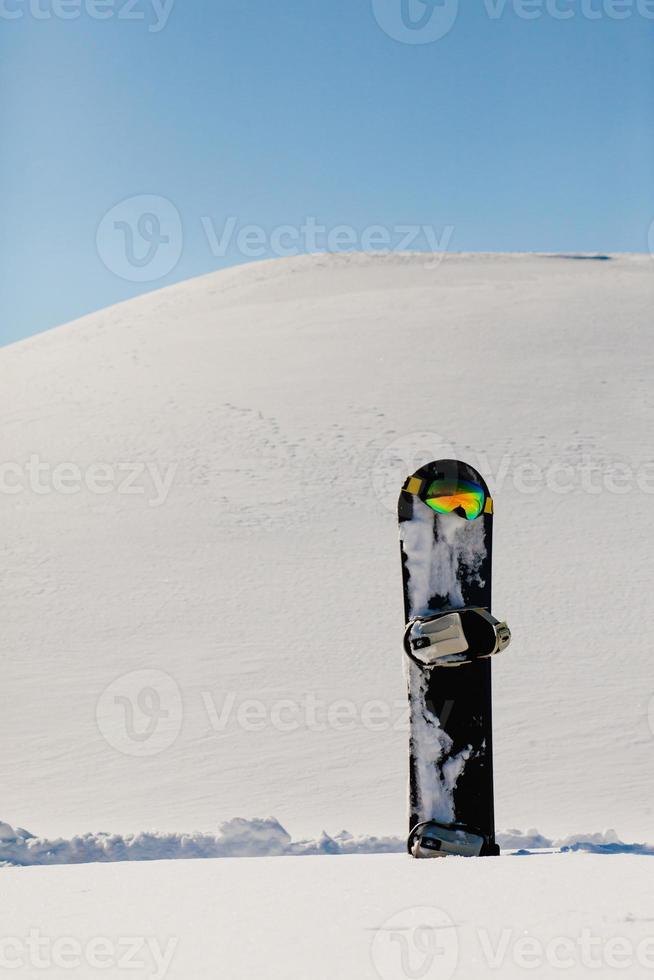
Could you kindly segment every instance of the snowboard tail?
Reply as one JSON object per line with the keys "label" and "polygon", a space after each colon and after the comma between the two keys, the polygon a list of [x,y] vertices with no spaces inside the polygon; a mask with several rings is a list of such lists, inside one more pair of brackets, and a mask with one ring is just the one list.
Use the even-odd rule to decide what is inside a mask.
{"label": "snowboard tail", "polygon": [[[493,787],[491,660],[485,657],[451,666],[424,665],[415,657],[407,656],[406,662],[410,716],[410,778],[409,797],[410,851],[417,856],[432,856],[430,852],[455,853],[446,841],[442,848],[437,847],[439,828],[449,828],[454,835],[453,848],[466,832],[479,838],[477,854],[499,854],[495,839]],[[410,630],[412,621],[425,620],[439,613],[474,608],[491,612],[493,504],[485,481],[474,468],[460,461],[442,460],[425,465],[407,480],[400,495],[398,512],[400,529],[406,630]],[[448,497],[449,512],[439,512],[441,499],[427,501],[431,487],[451,484],[461,491],[460,497]],[[481,488],[482,496],[467,488]]]}

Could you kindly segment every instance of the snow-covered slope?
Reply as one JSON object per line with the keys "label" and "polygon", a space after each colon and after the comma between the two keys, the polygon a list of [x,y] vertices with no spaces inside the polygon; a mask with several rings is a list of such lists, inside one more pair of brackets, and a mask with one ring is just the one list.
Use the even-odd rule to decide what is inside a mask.
{"label": "snow-covered slope", "polygon": [[651,857],[566,854],[474,860],[455,858],[437,862],[417,862],[400,855],[255,859],[5,870],[2,875],[4,897],[2,949],[15,977],[115,979],[127,976],[152,980],[213,980],[217,976],[238,980],[263,977],[267,980],[410,980],[464,980],[468,978],[581,977],[649,977],[654,966],[651,896]]}
{"label": "snow-covered slope", "polygon": [[430,458],[454,453],[488,475],[496,500],[495,609],[513,625],[514,645],[495,665],[496,797],[498,827],[536,827],[551,836],[612,826],[627,840],[653,840],[651,789],[654,602],[650,585],[654,500],[654,450],[651,443],[654,277],[650,258],[624,256],[601,262],[537,256],[452,256],[437,264],[424,255],[306,257],[230,270],[154,293],[0,351],[2,446],[3,709],[0,715],[1,818],[46,837],[93,831],[214,831],[224,818],[275,815],[292,836],[339,832],[403,835],[405,826],[406,736],[401,651],[401,590],[394,504],[402,477]]}

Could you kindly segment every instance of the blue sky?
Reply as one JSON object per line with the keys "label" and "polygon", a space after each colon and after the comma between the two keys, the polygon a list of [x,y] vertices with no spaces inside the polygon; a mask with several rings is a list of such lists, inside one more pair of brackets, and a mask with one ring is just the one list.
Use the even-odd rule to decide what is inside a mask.
{"label": "blue sky", "polygon": [[0,0],[3,152],[0,156],[2,198],[0,343],[7,343],[140,293],[238,262],[311,248],[387,247],[446,248],[450,250],[647,251],[649,226],[654,217],[654,1],[643,0],[311,0]]}

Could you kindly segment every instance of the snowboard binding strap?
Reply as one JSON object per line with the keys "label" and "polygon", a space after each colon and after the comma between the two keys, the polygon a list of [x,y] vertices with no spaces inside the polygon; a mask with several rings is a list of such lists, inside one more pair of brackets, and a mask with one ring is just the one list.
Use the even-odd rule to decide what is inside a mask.
{"label": "snowboard binding strap", "polygon": [[431,858],[451,856],[472,857],[495,855],[499,854],[499,848],[482,833],[459,824],[442,824],[435,821],[426,821],[416,825],[410,833],[407,844],[408,853],[417,858]]}
{"label": "snowboard binding strap", "polygon": [[465,607],[457,610],[447,609],[427,617],[417,617],[408,624],[405,632],[404,645],[408,657],[421,668],[429,670],[438,667],[455,667],[468,664],[493,656],[506,649],[511,639],[511,632],[506,622],[499,622],[486,609],[478,607]]}

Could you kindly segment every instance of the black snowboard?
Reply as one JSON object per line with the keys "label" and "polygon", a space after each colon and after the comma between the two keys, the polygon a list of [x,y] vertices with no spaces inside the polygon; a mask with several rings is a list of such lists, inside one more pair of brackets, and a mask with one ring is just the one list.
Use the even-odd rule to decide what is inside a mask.
{"label": "black snowboard", "polygon": [[[487,842],[484,854],[500,853],[495,841],[493,786],[491,687],[491,659],[455,667],[437,667],[428,671],[406,657],[410,716],[410,830],[425,821],[462,825],[483,835]],[[405,482],[398,507],[403,573],[405,621],[439,611],[467,606],[484,607],[491,612],[492,504],[485,481],[475,469],[460,461],[442,460],[424,466]],[[487,494],[486,508],[475,520],[469,520],[460,512],[437,514],[416,494],[416,487],[428,485],[444,476],[480,485]]]}

